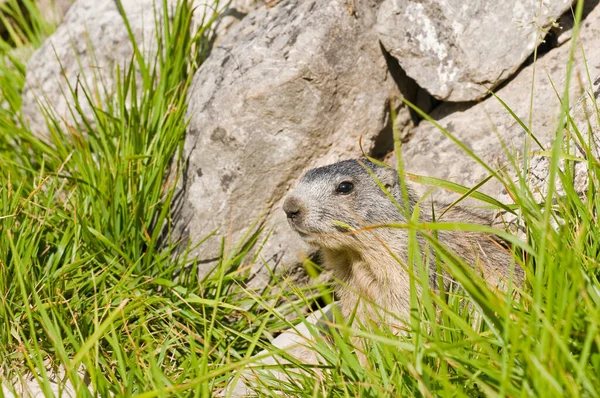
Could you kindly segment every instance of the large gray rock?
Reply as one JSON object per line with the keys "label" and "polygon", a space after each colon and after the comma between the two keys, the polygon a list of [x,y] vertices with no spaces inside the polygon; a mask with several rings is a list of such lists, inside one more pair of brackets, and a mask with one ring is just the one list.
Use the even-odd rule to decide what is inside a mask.
{"label": "large gray rock", "polygon": [[[58,119],[69,125],[75,122],[70,109],[74,107],[75,101],[68,85],[86,87],[93,98],[94,105],[102,108],[116,93],[115,73],[117,64],[124,70],[132,61],[133,47],[123,18],[115,0],[78,0],[68,11],[63,22],[58,28],[33,55],[28,62],[26,80],[23,94],[22,111],[25,120],[36,134],[46,137],[49,133],[44,115],[37,103],[51,110]],[[163,0],[122,0],[123,10],[129,22],[137,44],[146,59],[152,60],[157,50],[155,16],[163,16]],[[236,19],[244,15],[238,8],[244,11],[261,3],[256,0],[237,0],[228,4],[228,9],[215,9],[211,6],[197,0],[194,22],[198,26],[204,16],[207,22],[216,13],[222,13],[223,17],[216,24],[220,34],[225,34],[227,29],[233,25]],[[84,97],[81,88],[77,88],[78,96],[86,119],[93,120],[92,107]],[[168,11],[171,16],[178,0],[167,0]],[[138,84],[142,77],[138,74],[137,78]]]}
{"label": "large gray rock", "polygon": [[383,45],[399,62],[409,76],[436,98],[449,101],[470,101],[482,98],[487,94],[487,89],[492,89],[511,76],[533,51],[539,29],[547,29],[553,21],[569,8],[572,0],[555,0],[542,3],[538,0],[509,0],[500,2],[473,0],[452,0],[441,2],[433,0],[385,0],[378,11],[377,31]]}
{"label": "large gray rock", "polygon": [[[596,75],[591,87],[587,88],[581,98],[571,110],[570,115],[574,121],[585,143],[597,159],[600,154],[600,129],[598,112],[596,107],[600,101],[600,75]],[[544,153],[532,152],[528,160],[528,169],[526,175],[526,184],[533,193],[533,198],[540,203],[548,196],[551,157]],[[588,163],[584,161],[576,161],[573,165],[573,189],[580,195],[585,195],[589,185]],[[562,153],[580,159],[585,159],[587,155],[578,138],[565,134],[562,141],[570,145],[564,145]],[[567,193],[557,176],[554,186],[554,193],[559,196],[563,196]],[[564,159],[560,159],[558,163],[560,169],[564,171],[565,163]],[[552,151],[552,142],[543,143],[548,151]],[[500,197],[506,203],[510,199],[507,194]],[[589,131],[593,132],[590,137]]]}
{"label": "large gray rock", "polygon": [[73,398],[84,395],[89,395],[92,389],[91,381],[83,365],[80,366],[77,372],[80,384],[77,389],[68,376],[63,366],[59,365],[57,370],[53,367],[50,360],[45,361],[45,372],[48,377],[48,384],[46,385],[39,380],[40,375],[35,375],[28,371],[22,373],[10,380],[0,380],[1,392],[5,398],[13,398],[17,397],[24,398],[43,398],[49,396],[46,392],[48,387],[51,392],[51,396],[63,398]]}
{"label": "large gray rock", "polygon": [[[235,0],[225,3],[225,7],[220,11],[217,19],[215,20],[214,27],[216,35],[215,42],[217,44],[225,37],[227,32],[236,24],[242,20],[247,14],[254,10],[267,4],[268,7],[268,0]],[[201,2],[206,6],[208,6],[207,2]]]}
{"label": "large gray rock", "polygon": [[[33,55],[27,65],[27,73],[22,106],[23,116],[35,132],[43,136],[48,134],[45,118],[37,104],[38,100],[44,105],[50,106],[58,118],[68,124],[73,124],[70,108],[74,106],[75,101],[69,89],[69,83],[74,89],[78,83],[100,96],[97,105],[101,106],[107,99],[112,97],[116,91],[114,77],[116,64],[125,65],[130,62],[133,50],[126,27],[114,0],[79,0],[68,11],[63,22],[59,27]],[[122,3],[136,37],[142,43],[142,37],[146,38],[146,55],[156,50],[156,43],[152,43],[154,35],[154,0],[127,0]],[[80,100],[84,113],[92,119],[91,106],[82,95]],[[103,82],[108,92],[104,96],[102,87],[99,82]],[[157,2],[159,9],[162,2]]]}
{"label": "large gray rock", "polygon": [[[574,24],[574,17],[573,12],[569,11],[562,15],[556,22],[557,22],[551,30],[551,32],[555,38],[556,44],[561,45],[568,41],[572,37]],[[600,0],[585,0],[583,7],[582,17],[586,18],[600,2]]]}
{"label": "large gray rock", "polygon": [[[459,104],[443,104],[432,113],[432,117],[477,155],[492,166],[505,165],[507,160],[501,145],[500,138],[511,149],[521,154],[526,133],[497,99],[491,97],[469,108]],[[487,171],[473,160],[431,123],[423,121],[415,130],[413,137],[402,149],[407,172],[451,180],[467,186],[473,186],[488,175]],[[533,95],[532,132],[543,145],[552,141],[555,135],[560,107],[559,101],[551,84],[552,80],[561,96],[564,91],[567,65],[571,42],[552,50],[537,61]],[[592,77],[600,75],[600,54],[597,50],[600,45],[600,7],[596,7],[582,24],[580,34],[581,48],[576,49],[573,75],[571,80],[570,93],[571,103],[575,104],[581,96],[582,90],[593,88],[593,82],[588,81],[585,67],[582,60],[581,47],[585,52],[589,72]],[[529,112],[533,74],[533,64],[522,70],[514,79],[496,93],[527,125]],[[479,190],[496,197],[501,197],[503,188],[496,180],[492,180]],[[447,192],[436,192],[438,198],[446,196]],[[531,151],[538,150],[537,146],[532,142]],[[579,83],[580,78],[583,88]]]}
{"label": "large gray rock", "polygon": [[[56,26],[63,19],[64,15],[73,2],[73,0],[37,0],[36,3],[39,13],[44,20]],[[19,9],[20,13],[24,16],[27,24],[31,24],[30,17],[30,11],[24,3],[25,2],[10,2],[7,0],[0,0],[0,14],[4,19],[0,21],[0,37],[7,40],[8,32],[5,23],[7,22],[14,27],[21,25],[12,18],[14,12],[12,8],[16,5]]]}
{"label": "large gray rock", "polygon": [[39,9],[42,16],[49,22],[55,24],[59,24],[63,19],[65,14],[72,4],[73,4],[74,0],[38,0],[37,5]]}
{"label": "large gray rock", "polygon": [[[267,229],[273,230],[261,256],[273,267],[283,259],[285,265],[296,264],[300,253],[307,249],[289,227],[280,203],[287,191],[306,168],[360,155],[359,139],[362,135],[364,151],[371,152],[380,133],[389,130],[389,97],[401,95],[389,72],[377,38],[370,29],[375,17],[371,7],[355,0],[357,17],[351,13],[345,1],[296,0],[282,2],[272,8],[262,8],[252,13],[236,26],[224,43],[214,50],[195,76],[188,100],[190,121],[184,151],[189,163],[183,207],[177,225],[180,231],[196,243],[218,228],[218,233],[192,253],[202,260],[217,258],[221,236],[227,236],[230,250],[258,219],[267,219]],[[403,107],[398,110],[397,123],[406,130],[412,122],[408,111]],[[199,272],[204,273],[213,266],[209,261]],[[269,276],[267,270],[263,268],[260,275]]]}
{"label": "large gray rock", "polygon": [[[277,336],[270,344],[274,347],[284,351],[302,364],[319,365],[326,363],[325,359],[320,356],[316,348],[318,342],[324,342],[330,335],[328,324],[335,322],[335,312],[340,310],[333,307],[337,304],[331,304],[311,314],[300,323]],[[263,366],[268,365],[278,365],[291,364],[288,360],[278,354],[274,355],[269,350],[263,350],[255,355],[256,361],[246,368],[241,369],[235,384],[231,383],[219,396],[229,396],[237,398],[246,397],[255,395],[256,384],[257,380],[263,380],[267,378],[284,382],[294,382],[293,378],[279,370],[268,369],[252,369],[253,365]]]}

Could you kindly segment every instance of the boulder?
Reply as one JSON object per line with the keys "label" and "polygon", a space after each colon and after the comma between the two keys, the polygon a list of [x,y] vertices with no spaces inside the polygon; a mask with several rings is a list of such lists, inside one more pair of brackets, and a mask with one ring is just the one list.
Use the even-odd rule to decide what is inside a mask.
{"label": "boulder", "polygon": [[[273,347],[283,350],[302,364],[321,365],[327,361],[319,355],[316,349],[317,343],[325,341],[331,336],[328,324],[335,322],[335,312],[340,310],[333,307],[337,304],[330,304],[322,309],[314,312],[309,315],[300,323],[277,336],[271,343]],[[284,382],[294,382],[290,375],[277,370],[269,369],[252,369],[252,365],[264,366],[289,364],[291,363],[280,355],[269,355],[269,350],[263,350],[253,357],[257,361],[246,368],[241,369],[236,383],[231,383],[219,396],[242,397],[253,396],[257,381],[267,378]]]}
{"label": "boulder", "polygon": [[[122,70],[132,61],[133,47],[124,20],[115,0],[77,0],[67,13],[63,22],[58,28],[31,57],[27,65],[26,81],[22,97],[22,112],[25,120],[36,134],[42,137],[47,137],[49,133],[42,108],[48,107],[58,119],[69,125],[75,122],[70,110],[75,102],[68,85],[88,88],[90,93],[94,93],[94,106],[103,106],[116,92],[115,70],[118,64]],[[163,2],[159,0],[122,0],[123,10],[129,22],[137,44],[147,59],[153,59],[157,51],[155,17],[163,15]],[[215,9],[198,1],[194,15],[194,22],[199,26],[204,16],[211,18],[215,12],[227,14],[217,23],[221,35],[236,22],[232,14],[241,19],[243,12],[235,13],[236,7],[246,11],[251,7],[260,5],[258,1],[246,0],[238,0],[230,3],[227,9]],[[92,107],[81,93],[79,98],[84,114],[89,121],[93,118]],[[173,11],[178,0],[167,0],[168,12]],[[136,76],[139,82],[142,76]]]}
{"label": "boulder", "polygon": [[232,27],[243,19],[247,14],[256,9],[265,5],[265,4],[269,5],[268,0],[236,0],[228,2],[228,3],[219,14],[218,18],[215,20],[214,27],[216,35],[215,41],[218,45],[219,42]]}
{"label": "boulder", "polygon": [[[574,24],[574,17],[573,12],[568,11],[560,17],[557,21],[556,25],[552,26],[551,32],[555,39],[557,45],[562,45],[572,37],[573,30]],[[589,14],[600,2],[600,0],[586,0],[584,3],[582,17],[586,19]]]}
{"label": "boulder", "polygon": [[483,98],[492,89],[511,76],[530,55],[541,40],[535,36],[546,31],[571,5],[572,0],[558,0],[542,3],[537,0],[510,0],[499,2],[472,0],[457,0],[441,2],[433,0],[385,0],[379,9],[376,29],[383,45],[400,63],[405,72],[432,95],[438,99],[448,101],[471,101]]}
{"label": "boulder", "polygon": [[[210,238],[192,253],[199,258],[201,275],[211,269],[219,252],[221,236],[226,236],[230,250],[259,220],[266,220],[266,227],[271,233],[262,251],[262,257],[272,269],[281,262],[285,265],[295,264],[308,250],[289,226],[281,206],[285,194],[306,169],[360,155],[359,141],[361,137],[364,150],[370,154],[381,135],[390,136],[389,98],[402,96],[389,71],[377,38],[372,31],[375,15],[371,5],[355,0],[355,8],[350,9],[344,0],[290,0],[254,11],[232,30],[224,42],[213,50],[194,78],[188,100],[189,125],[184,150],[188,163],[183,202],[176,226],[180,234],[194,243],[202,241],[211,231],[218,230],[217,236]],[[413,123],[408,110],[403,106],[398,108],[397,122],[401,130],[407,131]],[[258,262],[259,274],[267,278],[270,272]]]}
{"label": "boulder", "polygon": [[54,396],[62,398],[73,398],[84,395],[84,390],[88,396],[93,389],[90,378],[86,371],[84,366],[80,365],[77,375],[79,378],[79,386],[77,387],[71,381],[63,365],[54,368],[50,360],[46,360],[44,364],[45,368],[44,371],[48,378],[48,382],[46,386],[40,378],[41,374],[35,375],[29,371],[24,372],[10,380],[0,380],[1,393],[0,396],[7,398],[41,398],[49,396],[48,389],[51,393],[50,396]]}
{"label": "boulder", "polygon": [[41,14],[45,17],[47,21],[57,25],[63,20],[64,16],[72,4],[74,0],[38,0],[37,5],[39,9]]}
{"label": "boulder", "polygon": [[[521,154],[526,134],[523,129],[495,97],[491,97],[475,105],[446,103],[436,108],[430,116],[489,165],[499,167],[508,161],[502,146],[501,139],[511,151]],[[531,97],[533,94],[531,131],[544,146],[554,139],[561,105],[551,83],[555,85],[558,92],[561,96],[565,86],[567,66],[571,42],[556,48],[537,60],[535,75],[532,64],[525,68],[496,93],[516,114],[524,123],[528,124]],[[487,176],[488,172],[464,152],[431,123],[423,121],[415,130],[410,141],[403,148],[403,157],[407,172],[450,180],[471,187]],[[571,103],[575,104],[582,94],[582,90],[590,90],[594,81],[589,81],[582,55],[584,50],[590,76],[600,76],[600,54],[597,50],[600,45],[600,7],[596,7],[581,24],[580,41],[575,52],[574,69],[570,86]],[[496,197],[508,199],[501,185],[495,180],[491,180],[479,190]],[[447,192],[438,190],[435,194],[438,199],[450,196]],[[540,149],[532,142],[531,151]],[[425,191],[425,187],[419,186],[421,194]],[[535,77],[535,82],[532,94],[532,81]]]}
{"label": "boulder", "polygon": [[[73,0],[37,0],[36,3],[39,13],[44,20],[52,24],[59,24],[67,10],[72,4]],[[15,10],[13,8],[16,4],[19,9],[18,11],[25,17],[26,24],[31,24],[31,22],[28,8],[23,2],[10,2],[7,0],[0,0],[0,14],[3,18],[0,22],[0,37],[6,40],[9,36],[5,22],[17,27],[19,25],[12,17]]]}
{"label": "boulder", "polygon": [[[596,107],[600,101],[600,75],[597,75],[592,84],[585,92],[580,99],[571,110],[570,114],[586,144],[590,145],[591,152],[597,157],[600,153],[600,129],[598,113]],[[526,184],[533,193],[533,198],[538,202],[542,202],[548,194],[549,171],[551,158],[547,155],[534,152],[529,157]],[[573,163],[573,189],[581,196],[585,195],[589,184],[588,164],[584,160]],[[579,140],[564,134],[563,142],[569,141],[568,150],[568,154],[579,159],[584,159],[588,157],[582,147],[578,144]],[[561,182],[558,178],[555,182],[555,194],[563,197],[566,193]],[[558,164],[560,169],[564,171],[565,161],[561,158]],[[553,142],[545,142],[545,146],[550,152]],[[505,203],[510,200],[507,194],[500,197]],[[593,133],[590,140],[589,131]],[[515,179],[515,184],[519,180]]]}

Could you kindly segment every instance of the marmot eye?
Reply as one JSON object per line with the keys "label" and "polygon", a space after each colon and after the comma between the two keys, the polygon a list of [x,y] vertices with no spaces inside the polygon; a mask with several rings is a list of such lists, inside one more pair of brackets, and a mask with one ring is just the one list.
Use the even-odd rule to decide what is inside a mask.
{"label": "marmot eye", "polygon": [[353,183],[346,181],[342,182],[341,182],[336,189],[336,192],[342,194],[348,194],[352,192],[354,188],[354,187]]}

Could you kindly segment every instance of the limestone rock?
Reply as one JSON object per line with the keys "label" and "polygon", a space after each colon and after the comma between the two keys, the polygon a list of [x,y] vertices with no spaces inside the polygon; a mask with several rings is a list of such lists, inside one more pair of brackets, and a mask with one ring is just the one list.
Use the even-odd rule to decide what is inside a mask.
{"label": "limestone rock", "polygon": [[[557,20],[557,24],[553,27],[551,31],[556,38],[556,44],[561,45],[565,43],[571,39],[573,31],[574,23],[574,14],[576,3],[574,3],[572,12],[571,10],[566,12]],[[589,14],[600,2],[600,0],[587,0],[584,2],[583,9],[582,18],[586,19]]]}
{"label": "limestone rock", "polygon": [[536,32],[540,29],[545,30],[570,7],[571,0],[540,1],[536,0],[510,0],[499,2],[472,0],[452,0],[441,2],[433,0],[385,0],[378,11],[377,31],[383,45],[399,62],[409,76],[436,98],[449,101],[471,101],[483,98],[487,93],[487,89],[492,89],[511,76],[533,51],[536,43]]}
{"label": "limestone rock", "polygon": [[[73,2],[73,0],[37,0],[36,4],[39,10],[41,17],[51,24],[59,24],[66,12]],[[20,25],[12,19],[12,8],[16,3],[20,9],[20,13],[25,17],[27,23],[31,23],[30,18],[29,11],[23,2],[10,2],[7,0],[0,0],[0,13],[6,20],[0,21],[0,36],[4,39],[6,39],[8,35],[5,23],[7,22],[15,26]]]}
{"label": "limestone rock", "polygon": [[[43,113],[38,104],[39,100],[43,106],[49,106],[56,116],[66,124],[73,124],[74,120],[69,109],[75,104],[69,87],[86,87],[94,96],[94,105],[100,107],[112,98],[116,92],[115,72],[117,63],[122,69],[132,61],[133,47],[123,18],[115,0],[77,0],[68,11],[63,22],[58,28],[33,55],[27,65],[27,73],[23,96],[22,110],[25,119],[36,134],[46,137],[49,133]],[[163,2],[159,0],[122,0],[123,10],[130,24],[138,46],[147,59],[152,59],[157,52],[155,16],[163,16]],[[204,17],[210,19],[215,12],[223,13],[227,10],[217,10],[197,0],[194,22],[199,25]],[[92,108],[78,88],[80,102],[87,119],[93,119]],[[245,10],[252,6],[260,4],[256,1],[240,0],[227,5],[232,9],[238,6]],[[219,31],[224,34],[234,21],[225,18]],[[167,0],[169,14],[174,10],[177,0]],[[136,80],[141,81],[141,75]]]}
{"label": "limestone rock", "polygon": [[[327,323],[334,320],[334,304],[330,304],[321,310],[313,313],[306,317],[305,321],[286,331],[275,338],[271,344],[275,347],[281,349],[298,360],[301,364],[307,364],[318,365],[324,361],[312,347],[311,349],[311,344],[318,340],[326,338],[327,328]],[[278,380],[289,381],[289,376],[281,372],[271,370],[253,371],[250,369],[243,369],[237,383],[233,384],[228,387],[232,397],[246,397],[252,394],[252,387],[256,380],[266,377]],[[278,355],[266,356],[270,353],[266,350],[264,350],[254,356],[258,358],[265,357],[256,362],[262,365],[272,365],[290,363]],[[222,396],[226,396],[225,390]]]}
{"label": "limestone rock", "polygon": [[[600,155],[600,128],[597,113],[596,106],[600,101],[600,75],[598,75],[573,108],[570,113],[584,140],[590,147],[593,155],[597,157]],[[545,154],[533,152],[530,157],[528,163],[529,164],[526,181],[527,185],[534,194],[534,199],[538,202],[542,202],[547,197],[550,165],[550,157]],[[588,165],[586,161],[574,162],[573,187],[578,194],[583,196],[588,189]],[[569,141],[569,155],[579,159],[585,159],[587,155],[576,139],[565,135],[563,141]],[[561,183],[558,179],[555,184],[555,194],[559,196],[565,195],[565,190]],[[564,170],[565,162],[563,158],[559,162],[559,169]],[[544,144],[549,152],[552,148],[553,142],[548,142]],[[510,198],[502,196],[506,203]],[[590,138],[589,130],[593,133]]]}
{"label": "limestone rock", "polygon": [[[73,398],[84,395],[89,395],[91,391],[91,382],[87,373],[82,364],[77,372],[78,379],[78,387],[72,383],[64,368],[61,364],[57,369],[52,368],[49,361],[45,361],[45,371],[48,377],[48,387],[51,392],[51,396],[63,398]],[[42,398],[48,396],[46,388],[31,372],[27,371],[11,380],[4,380],[0,383],[1,391],[4,397],[9,398],[19,397],[24,398]]]}
{"label": "limestone rock", "polygon": [[[464,104],[443,104],[432,113],[433,118],[489,165],[498,167],[506,164],[507,159],[500,141],[504,142],[509,149],[521,154],[526,133],[496,98],[491,97],[482,102],[470,107]],[[416,128],[411,140],[402,149],[407,172],[447,179],[471,187],[487,176],[486,170],[464,152],[431,123],[424,121]],[[552,80],[561,96],[564,90],[570,42],[552,50],[537,61],[533,97],[532,132],[543,145],[553,140],[557,126],[560,104],[551,84]],[[585,53],[590,76],[600,76],[600,54],[597,50],[600,45],[600,7],[596,7],[582,24],[580,35],[580,45],[576,51],[573,74],[570,87],[571,102],[575,104],[581,96],[582,90],[592,87],[593,82],[588,81],[581,53],[581,47]],[[524,123],[528,123],[533,72],[533,65],[525,68],[511,81],[496,93],[511,108]],[[479,190],[498,198],[503,188],[496,180],[491,180]],[[447,191],[434,193],[438,199],[448,196]],[[539,150],[532,142],[531,151]],[[419,191],[424,192],[422,185]]]}
{"label": "limestone rock", "polygon": [[[23,96],[22,110],[25,119],[34,131],[44,136],[48,134],[44,116],[37,104],[38,100],[51,106],[57,117],[69,124],[74,123],[69,110],[75,103],[69,89],[69,83],[74,89],[78,83],[101,95],[102,89],[95,82],[96,77],[104,82],[108,92],[105,98],[100,98],[100,105],[116,92],[114,77],[116,63],[124,65],[130,61],[133,50],[126,28],[116,2],[112,0],[79,0],[69,10],[63,23],[32,56],[27,65],[27,74]],[[154,21],[153,0],[131,1],[122,2],[126,14],[138,39],[153,37]],[[91,106],[82,98],[81,104],[86,115],[92,117]]]}
{"label": "limestone rock", "polygon": [[220,13],[214,24],[216,36],[215,44],[217,44],[225,37],[227,32],[236,24],[242,20],[247,14],[254,10],[267,4],[268,6],[268,1],[262,0],[234,0],[229,3]]}
{"label": "limestone rock", "polygon": [[63,19],[65,14],[73,3],[73,0],[38,0],[37,5],[40,10],[43,16],[45,16],[48,21],[54,24],[59,24]]}
{"label": "limestone rock", "polygon": [[[182,208],[177,225],[178,229],[194,243],[203,240],[212,230],[218,230],[217,236],[210,239],[193,252],[204,266],[200,270],[201,274],[213,268],[209,260],[218,257],[221,236],[226,236],[232,249],[260,217],[267,218],[266,228],[272,232],[262,252],[262,258],[272,267],[297,263],[299,252],[306,252],[306,247],[288,225],[280,204],[287,191],[307,168],[360,155],[359,140],[362,135],[364,151],[371,152],[381,131],[389,130],[389,97],[401,95],[389,72],[377,38],[370,29],[375,17],[370,6],[360,7],[361,3],[356,1],[358,18],[352,14],[344,0],[283,1],[272,8],[261,8],[250,14],[230,32],[226,42],[215,48],[195,76],[188,99],[190,122],[183,153],[189,160]],[[403,106],[398,113],[398,122],[406,128],[412,123],[408,111]],[[264,267],[259,275],[267,277],[269,273]]]}

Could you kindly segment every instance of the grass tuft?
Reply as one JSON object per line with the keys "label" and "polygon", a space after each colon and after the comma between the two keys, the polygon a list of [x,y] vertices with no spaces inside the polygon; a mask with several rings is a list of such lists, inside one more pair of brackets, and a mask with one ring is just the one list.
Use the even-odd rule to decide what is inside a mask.
{"label": "grass tuft", "polygon": [[[56,373],[64,376],[80,396],[207,396],[224,391],[230,380],[249,368],[261,375],[274,371],[294,376],[283,381],[264,375],[259,381],[257,395],[357,397],[396,396],[560,396],[587,397],[600,395],[600,232],[598,224],[600,164],[597,152],[588,138],[592,122],[600,119],[597,105],[584,126],[571,119],[565,97],[554,143],[540,154],[550,156],[550,185],[543,202],[538,204],[522,170],[514,182],[506,169],[496,171],[440,126],[440,130],[487,169],[490,175],[474,188],[409,174],[406,178],[434,187],[448,189],[519,217],[526,236],[522,241],[502,230],[464,224],[419,223],[417,207],[406,224],[387,227],[409,228],[409,268],[416,270],[411,297],[412,314],[399,337],[395,330],[349,322],[331,322],[329,342],[321,338],[307,344],[324,359],[320,365],[304,364],[269,343],[276,335],[305,319],[304,310],[331,295],[330,284],[307,290],[290,284],[285,278],[275,276],[268,286],[256,291],[246,288],[249,266],[262,258],[251,251],[269,237],[263,230],[247,236],[232,253],[222,253],[213,271],[198,281],[196,262],[173,241],[171,220],[184,163],[180,156],[186,127],[186,97],[193,75],[210,49],[212,19],[206,17],[200,30],[192,31],[193,6],[180,1],[170,18],[155,15],[157,52],[150,57],[139,42],[130,63],[115,68],[116,93],[109,102],[99,103],[95,94],[111,91],[98,75],[92,88],[71,83],[62,90],[77,99],[71,110],[75,122],[68,126],[45,109],[51,136],[46,141],[34,135],[21,116],[21,98],[27,59],[52,31],[31,0],[24,0],[27,16],[10,0],[0,20],[9,22],[8,36],[0,41],[0,356],[0,380],[16,394],[19,381],[34,377],[45,394],[52,397]],[[489,286],[458,257],[437,241],[435,232],[448,227],[499,235],[513,244],[514,264],[526,271],[525,287],[510,286],[507,293]],[[432,260],[462,284],[440,292],[429,289],[426,272]],[[515,203],[507,206],[474,190],[493,178],[502,181]],[[574,190],[575,166],[586,164],[589,182],[583,195]],[[268,366],[252,356],[264,349],[288,362]],[[418,234],[436,251],[436,259],[421,255]],[[536,138],[524,122],[517,120],[532,141]],[[512,167],[522,164],[517,157],[509,156]],[[582,4],[580,0],[575,14],[578,27]],[[554,181],[561,183],[564,194],[555,192]],[[582,150],[573,156],[571,142]],[[572,48],[576,50],[576,28]]]}

